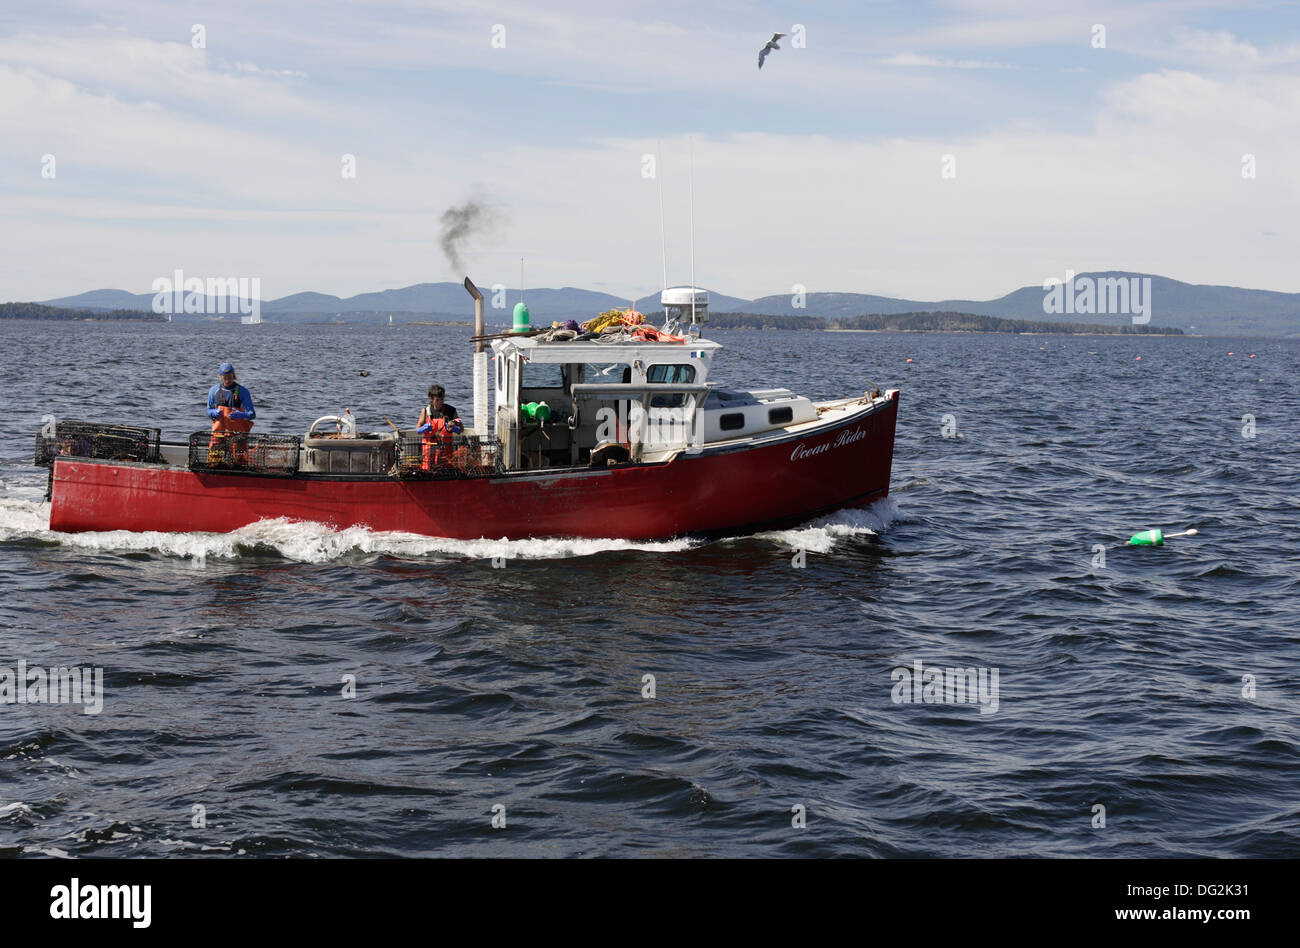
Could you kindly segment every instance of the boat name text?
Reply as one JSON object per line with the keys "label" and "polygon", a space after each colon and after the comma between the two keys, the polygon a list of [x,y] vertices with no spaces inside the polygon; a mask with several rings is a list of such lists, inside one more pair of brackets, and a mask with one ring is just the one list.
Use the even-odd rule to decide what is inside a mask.
{"label": "boat name text", "polygon": [[868,432],[859,427],[853,429],[840,432],[833,442],[829,441],[819,445],[809,448],[801,441],[792,452],[790,460],[794,461],[824,453],[830,450],[854,443],[867,437]]}

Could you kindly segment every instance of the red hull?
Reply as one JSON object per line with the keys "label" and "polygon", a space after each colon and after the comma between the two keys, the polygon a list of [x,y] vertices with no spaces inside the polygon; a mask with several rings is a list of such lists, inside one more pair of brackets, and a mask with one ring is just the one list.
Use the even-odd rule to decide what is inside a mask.
{"label": "red hull", "polygon": [[66,532],[115,530],[225,533],[264,519],[284,518],[325,523],[335,528],[355,526],[459,539],[553,537],[656,539],[682,535],[718,535],[744,532],[760,526],[796,523],[844,507],[863,506],[888,494],[898,400],[896,393],[891,401],[812,434],[796,435],[756,447],[708,450],[661,464],[551,473],[542,471],[473,480],[407,481],[306,476],[283,478],[241,474],[209,474],[143,464],[56,459],[50,528]]}

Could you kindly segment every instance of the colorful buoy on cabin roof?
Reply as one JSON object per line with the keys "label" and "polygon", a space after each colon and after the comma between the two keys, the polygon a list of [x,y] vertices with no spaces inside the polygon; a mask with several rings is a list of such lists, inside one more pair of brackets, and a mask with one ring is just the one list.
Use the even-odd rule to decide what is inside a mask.
{"label": "colorful buoy on cabin roof", "polygon": [[526,332],[531,328],[530,323],[530,315],[527,305],[521,301],[515,305],[513,313],[513,325],[512,332]]}

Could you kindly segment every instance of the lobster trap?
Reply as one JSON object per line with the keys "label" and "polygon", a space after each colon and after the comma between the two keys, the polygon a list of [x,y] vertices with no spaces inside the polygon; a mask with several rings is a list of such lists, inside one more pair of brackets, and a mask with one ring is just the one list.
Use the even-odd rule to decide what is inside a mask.
{"label": "lobster trap", "polygon": [[298,470],[301,438],[294,436],[284,436],[238,432],[221,432],[199,431],[189,437],[189,469],[196,471],[236,471],[285,476],[294,475]]}
{"label": "lobster trap", "polygon": [[493,476],[504,472],[503,456],[500,440],[492,437],[467,435],[454,435],[435,437],[404,433],[398,438],[394,474],[403,479],[451,479]]}
{"label": "lobster trap", "polygon": [[33,460],[36,466],[52,467],[56,457],[66,457],[156,463],[161,462],[160,443],[160,429],[78,421],[63,421],[55,423],[53,436],[49,436],[43,431],[36,435]]}

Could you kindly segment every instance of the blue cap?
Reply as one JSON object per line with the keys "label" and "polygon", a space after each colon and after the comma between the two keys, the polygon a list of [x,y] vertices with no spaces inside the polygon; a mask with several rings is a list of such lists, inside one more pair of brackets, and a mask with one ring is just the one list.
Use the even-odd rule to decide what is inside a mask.
{"label": "blue cap", "polygon": [[235,370],[233,364],[227,362],[221,364],[218,369],[219,374],[234,373]]}

